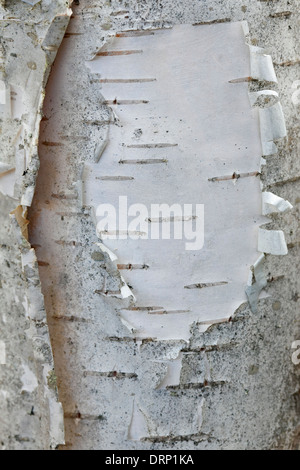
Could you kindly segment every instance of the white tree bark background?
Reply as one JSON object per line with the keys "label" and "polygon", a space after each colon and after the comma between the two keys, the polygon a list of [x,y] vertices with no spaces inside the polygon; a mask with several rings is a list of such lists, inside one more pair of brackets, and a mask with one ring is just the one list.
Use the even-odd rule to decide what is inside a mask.
{"label": "white tree bark background", "polygon": [[[0,202],[1,233],[0,398],[0,445],[2,449],[213,449],[299,449],[299,366],[292,361],[292,344],[300,339],[299,322],[299,158],[299,1],[186,0],[178,2],[166,0],[117,1],[83,0],[78,4],[61,1],[14,1],[1,2],[0,109],[1,113]],[[120,42],[111,42],[115,34],[135,30],[163,30],[160,41],[168,41],[167,30],[176,25],[197,25],[213,29],[246,20],[250,31],[248,43],[264,48],[272,57],[278,83],[263,76],[255,77],[252,69],[249,81],[232,86],[249,87],[249,91],[272,90],[279,93],[287,130],[276,136],[277,153],[262,149],[267,163],[260,168],[263,192],[275,194],[291,203],[293,210],[269,214],[267,229],[284,232],[288,250],[286,257],[266,253],[262,271],[254,268],[254,285],[249,287],[252,310],[244,297],[239,298],[237,286],[230,295],[222,294],[228,286],[215,287],[213,295],[208,288],[202,298],[209,312],[212,294],[219,311],[211,310],[204,322],[192,315],[180,330],[186,328],[184,336],[174,334],[174,323],[166,313],[151,316],[150,325],[141,333],[138,323],[132,333],[127,327],[138,317],[128,315],[131,300],[106,296],[108,292],[118,291],[125,286],[121,274],[134,288],[138,283],[139,270],[124,271],[99,247],[92,207],[91,174],[96,176],[102,192],[114,198],[114,186],[103,184],[95,166],[100,155],[107,176],[111,170],[107,140],[116,146],[127,133],[117,126],[108,129],[113,116],[109,106],[122,87],[101,82],[105,72],[98,76],[97,63],[105,70],[110,64],[103,51],[120,49]],[[260,275],[266,284],[266,295],[255,305]],[[176,283],[166,307],[171,311],[178,291]],[[130,117],[116,105],[116,117],[129,123]],[[148,44],[146,35],[139,40],[138,35],[127,44]],[[147,286],[140,282],[136,290],[148,299]],[[160,320],[165,329],[158,335],[154,325]],[[260,190],[257,178],[253,184],[253,197]],[[254,113],[266,106],[258,96],[258,107]],[[269,101],[272,106],[278,100],[273,92]],[[154,288],[150,269],[145,272]],[[212,177],[219,175],[217,168],[212,167]],[[221,268],[219,278],[204,281],[223,281]],[[227,304],[226,299],[235,297],[236,303]],[[191,29],[182,29],[185,39]],[[264,223],[260,212],[257,225]]]}

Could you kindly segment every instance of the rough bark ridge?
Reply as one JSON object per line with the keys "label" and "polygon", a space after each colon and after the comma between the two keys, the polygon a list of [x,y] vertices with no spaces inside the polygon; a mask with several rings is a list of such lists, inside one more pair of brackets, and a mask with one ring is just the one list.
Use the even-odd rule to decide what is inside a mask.
{"label": "rough bark ridge", "polygon": [[[40,145],[53,149],[45,159],[40,147],[41,162],[50,174],[47,187],[38,179],[37,197],[29,218],[34,222],[31,243],[38,237],[39,209],[50,204],[56,218],[44,222],[55,234],[57,249],[53,254],[47,246],[37,247],[43,291],[53,287],[52,295],[46,295],[45,302],[55,362],[55,374],[51,374],[52,358],[47,339],[48,332],[43,310],[33,319],[22,303],[32,287],[39,288],[37,269],[30,246],[15,235],[7,214],[19,204],[29,207],[37,171],[35,121],[20,145],[31,147],[27,167],[20,173],[15,195],[1,196],[2,244],[1,338],[6,344],[6,365],[1,365],[1,434],[2,448],[47,448],[61,443],[61,435],[51,440],[51,421],[46,403],[42,363],[47,362],[48,385],[53,385],[57,375],[60,400],[64,409],[67,449],[142,449],[246,449],[299,448],[299,371],[291,361],[291,343],[299,338],[299,284],[295,259],[299,255],[298,224],[299,200],[296,196],[300,172],[298,160],[299,102],[295,97],[299,75],[299,47],[297,36],[299,21],[299,1],[162,1],[82,2],[80,6],[73,5],[73,13],[58,60],[64,62],[60,78],[69,81],[71,93],[66,96],[58,95],[54,104],[46,100],[45,109],[56,111],[60,136],[54,135],[45,115],[40,131],[46,137]],[[275,62],[280,96],[287,122],[288,138],[281,143],[278,154],[268,158],[262,177],[264,187],[291,202],[296,209],[286,215],[274,216],[269,228],[285,230],[290,253],[282,259],[267,255],[266,271],[269,281],[268,293],[271,297],[259,302],[258,313],[252,314],[247,304],[241,306],[230,322],[212,326],[204,334],[197,324],[193,326],[188,347],[179,342],[139,340],[128,334],[117,313],[103,297],[94,294],[102,285],[102,279],[106,278],[106,288],[113,291],[120,289],[120,280],[109,259],[95,249],[96,236],[94,222],[88,210],[81,211],[79,184],[83,163],[93,161],[98,143],[105,140],[110,115],[103,100],[99,84],[91,79],[86,63],[99,50],[110,34],[130,29],[163,28],[180,23],[198,23],[248,20],[253,44],[268,48]],[[11,74],[26,67],[39,73],[33,82],[39,95],[45,82],[44,70],[53,59],[67,22],[64,15],[61,29],[47,30],[59,13],[66,14],[65,3],[41,1],[33,7],[21,2],[6,2],[3,41],[6,81],[13,84]],[[169,366],[175,363],[181,350],[182,366],[179,385],[157,389]],[[57,160],[59,139],[62,135],[67,144],[64,161]],[[11,137],[18,133],[20,120],[7,120]],[[27,55],[41,53],[40,62],[20,53],[21,43],[29,45]],[[14,153],[6,143],[3,163],[12,165]],[[38,98],[29,108],[38,110],[41,102]],[[23,39],[15,45],[13,37],[16,33]],[[40,433],[40,416],[44,419],[44,432]],[[67,164],[69,173],[66,178],[62,167]],[[22,271],[22,258],[24,277],[15,279]],[[50,76],[49,90],[55,86]],[[31,18],[19,24],[18,18]]]}
{"label": "rough bark ridge", "polygon": [[34,251],[28,241],[26,214],[32,200],[39,163],[37,152],[38,137],[45,82],[69,18],[66,2],[27,2],[2,2],[0,13],[1,43],[0,71],[1,89],[0,130],[1,150],[1,173],[0,177],[1,197],[1,331],[0,401],[1,405],[1,449],[44,449],[55,448],[64,442],[63,415],[61,404],[57,401],[56,379],[43,298],[41,293],[38,269]]}

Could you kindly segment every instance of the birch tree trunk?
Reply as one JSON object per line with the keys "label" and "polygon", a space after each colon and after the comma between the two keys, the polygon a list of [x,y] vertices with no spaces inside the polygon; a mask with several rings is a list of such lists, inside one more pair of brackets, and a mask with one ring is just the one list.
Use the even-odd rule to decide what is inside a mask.
{"label": "birch tree trunk", "polygon": [[[215,449],[299,449],[299,187],[299,107],[300,103],[299,38],[299,1],[274,0],[180,1],[83,0],[72,3],[60,0],[1,1],[0,114],[1,123],[0,190],[1,245],[0,386],[0,443],[2,450],[21,449],[151,449],[208,450]],[[130,204],[204,204],[204,245],[197,250],[185,248],[182,240],[141,240],[144,227],[165,222],[164,217],[145,217],[130,240],[118,236],[106,240],[99,226],[99,206],[104,202],[118,209],[119,197],[127,195]],[[180,222],[200,218],[200,212],[182,216]],[[170,213],[168,223],[179,222]]]}

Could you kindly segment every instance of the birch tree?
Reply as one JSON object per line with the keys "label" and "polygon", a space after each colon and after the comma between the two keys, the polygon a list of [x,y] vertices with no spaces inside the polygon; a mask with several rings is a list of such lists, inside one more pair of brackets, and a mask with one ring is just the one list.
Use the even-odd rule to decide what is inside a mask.
{"label": "birch tree", "polygon": [[299,294],[298,267],[299,103],[299,0],[161,1],[83,0],[70,3],[62,0],[11,0],[1,2],[0,97],[1,128],[0,187],[1,220],[0,439],[2,449],[212,450],[231,449],[299,449]]}

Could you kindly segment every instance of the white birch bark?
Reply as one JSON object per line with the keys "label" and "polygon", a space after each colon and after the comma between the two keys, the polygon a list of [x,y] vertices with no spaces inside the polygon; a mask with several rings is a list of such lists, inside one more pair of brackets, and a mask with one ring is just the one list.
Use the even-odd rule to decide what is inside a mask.
{"label": "white birch bark", "polygon": [[[191,1],[86,1],[72,5],[72,16],[65,2],[26,2],[6,1],[1,8],[1,173],[0,177],[1,259],[0,405],[2,418],[0,427],[2,449],[46,448],[77,449],[286,449],[299,448],[299,369],[292,346],[299,338],[299,283],[297,274],[298,238],[298,119],[299,43],[297,36],[299,1]],[[212,162],[203,160],[206,189],[202,197],[208,206],[216,186],[215,195],[225,203],[221,214],[213,220],[215,237],[225,231],[225,237],[220,239],[229,258],[222,259],[222,250],[216,260],[205,246],[195,263],[180,247],[169,252],[160,244],[145,254],[139,242],[106,241],[110,252],[99,245],[93,212],[104,198],[113,203],[128,175],[136,182],[131,196],[142,197],[138,184],[148,188],[137,163],[112,166],[123,142],[129,147],[122,155],[123,160],[153,159],[151,149],[155,148],[156,159],[180,161],[181,148],[190,153],[196,146],[188,146],[187,129],[173,122],[188,110],[192,137],[201,134],[196,106],[183,101],[193,97],[193,75],[200,75],[186,53],[186,97],[168,87],[168,76],[159,78],[160,67],[155,67],[155,51],[170,43],[170,62],[175,49],[189,39],[191,52],[195,41],[218,53],[208,73],[216,83],[224,83],[213,76],[219,68],[226,77],[225,98],[219,107],[235,130],[240,125],[225,114],[231,104],[233,111],[244,105],[245,135],[250,159],[245,162],[237,152],[221,173],[220,152]],[[190,176],[186,159],[183,164],[157,171],[151,165],[148,202],[155,198],[156,186],[168,181],[179,188]],[[128,106],[128,100],[143,100],[146,92],[158,105],[149,112]],[[226,133],[219,125],[220,134],[210,136],[212,146],[222,146],[230,156],[230,140],[225,143]],[[185,290],[180,294],[180,273],[175,262],[168,274],[165,270],[168,258],[181,260]],[[128,62],[114,52],[146,49],[150,57],[126,54]],[[153,31],[157,44],[150,49],[151,36],[127,31]],[[191,163],[190,196],[196,193],[191,179],[199,169]],[[144,147],[150,143],[176,143],[176,147]],[[212,38],[218,37],[228,44],[224,52]],[[211,100],[213,109],[220,94],[210,98],[208,82],[207,104]],[[238,45],[242,29],[248,46]],[[159,124],[157,112],[165,111],[165,121]],[[137,83],[123,83],[129,79],[142,80],[137,92]],[[152,275],[151,267],[157,263],[157,277]],[[139,307],[157,306],[152,313]],[[210,269],[198,269],[207,259]],[[256,172],[260,172],[264,201]],[[232,219],[231,231],[226,228],[227,218]],[[279,98],[285,118],[287,138],[283,122]],[[208,28],[205,33],[193,33],[198,28]],[[236,200],[240,217],[234,219]],[[119,261],[111,260],[111,252],[117,253]],[[267,295],[257,301],[263,287]],[[50,66],[57,57],[47,84]],[[260,168],[261,155],[268,157]],[[266,48],[266,57],[257,46]],[[230,55],[229,46],[238,48]],[[168,95],[162,107],[162,94]],[[26,216],[30,222],[28,238]],[[131,127],[136,118],[140,125]],[[268,225],[258,229],[267,220]]]}

